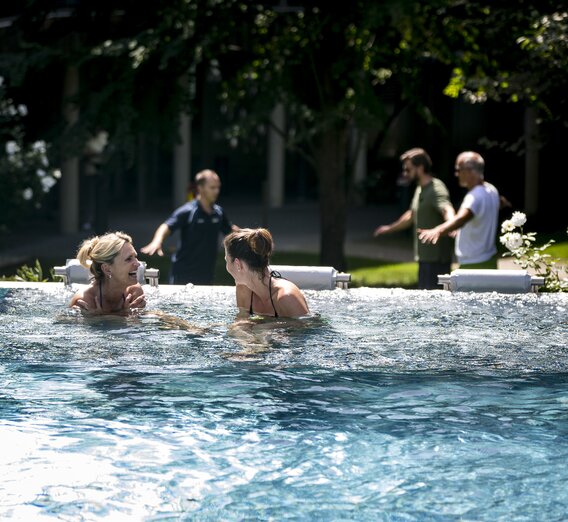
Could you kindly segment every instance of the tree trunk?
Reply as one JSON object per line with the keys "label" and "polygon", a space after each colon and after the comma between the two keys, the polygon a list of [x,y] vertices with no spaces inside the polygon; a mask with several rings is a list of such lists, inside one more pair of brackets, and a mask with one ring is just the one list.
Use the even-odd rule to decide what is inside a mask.
{"label": "tree trunk", "polygon": [[347,211],[346,164],[347,140],[347,131],[345,126],[326,129],[318,141],[315,153],[316,168],[319,181],[320,222],[320,263],[325,266],[331,266],[339,270],[346,270],[344,247],[346,229]]}

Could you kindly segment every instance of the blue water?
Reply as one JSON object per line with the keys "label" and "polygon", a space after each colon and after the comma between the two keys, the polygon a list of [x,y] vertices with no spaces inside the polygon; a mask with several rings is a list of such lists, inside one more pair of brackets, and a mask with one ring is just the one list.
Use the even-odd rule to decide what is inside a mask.
{"label": "blue water", "polygon": [[303,321],[271,321],[254,325],[242,338],[228,333],[234,318],[234,289],[216,288],[169,295],[150,294],[149,306],[207,329],[201,334],[177,328],[155,316],[89,322],[66,311],[67,291],[16,290],[0,297],[0,520],[325,520],[388,521],[567,520],[568,506],[568,296],[512,296],[453,294],[441,292],[358,290],[307,293],[310,305],[319,316]]}

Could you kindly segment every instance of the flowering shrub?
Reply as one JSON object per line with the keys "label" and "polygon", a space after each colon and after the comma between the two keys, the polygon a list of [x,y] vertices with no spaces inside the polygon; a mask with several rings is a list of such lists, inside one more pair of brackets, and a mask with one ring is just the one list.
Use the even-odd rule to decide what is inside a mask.
{"label": "flowering shrub", "polygon": [[0,76],[0,122],[1,140],[4,145],[0,151],[0,230],[15,222],[27,213],[40,206],[43,198],[55,184],[61,175],[59,170],[50,168],[48,156],[48,145],[43,141],[36,141],[32,143],[25,143],[22,120],[27,114],[27,109],[25,105],[15,105],[12,100],[5,95],[4,79]]}
{"label": "flowering shrub", "polygon": [[552,239],[542,246],[535,246],[536,237],[536,233],[532,232],[524,232],[523,227],[526,222],[526,215],[521,212],[514,212],[510,220],[505,220],[501,226],[501,233],[500,242],[509,250],[503,256],[511,256],[515,258],[515,263],[525,269],[529,268],[533,269],[536,275],[545,278],[545,282],[543,290],[553,292],[568,291],[568,280],[560,276],[559,271],[556,266],[558,260],[543,252],[555,242]]}

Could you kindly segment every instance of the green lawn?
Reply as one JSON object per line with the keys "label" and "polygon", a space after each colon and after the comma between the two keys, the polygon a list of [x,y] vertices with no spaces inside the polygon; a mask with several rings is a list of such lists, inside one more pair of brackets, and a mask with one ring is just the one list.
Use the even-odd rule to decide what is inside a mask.
{"label": "green lawn", "polygon": [[568,242],[564,242],[560,243],[555,243],[545,251],[552,256],[564,260],[564,262],[568,263]]}
{"label": "green lawn", "polygon": [[[347,257],[348,271],[352,276],[351,287],[371,286],[376,287],[393,287],[416,288],[418,267],[416,263],[395,263],[365,258],[353,257]],[[314,266],[320,265],[318,254],[283,252],[275,254],[272,258],[272,264],[277,265]],[[221,254],[217,261],[215,272],[215,284],[226,285],[234,284],[230,275],[226,272],[224,259]]]}

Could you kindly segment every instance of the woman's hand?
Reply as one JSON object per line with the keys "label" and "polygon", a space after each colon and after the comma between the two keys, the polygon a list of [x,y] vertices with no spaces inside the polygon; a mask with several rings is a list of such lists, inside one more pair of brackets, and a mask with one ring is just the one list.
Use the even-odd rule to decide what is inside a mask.
{"label": "woman's hand", "polygon": [[89,303],[84,299],[80,298],[76,300],[72,307],[90,315],[98,315],[105,314],[101,306],[99,298],[95,296],[94,300],[94,304],[89,305]]}
{"label": "woman's hand", "polygon": [[140,309],[145,308],[146,304],[145,295],[143,290],[139,283],[138,284],[127,287],[125,291],[125,297],[123,309],[125,310]]}

